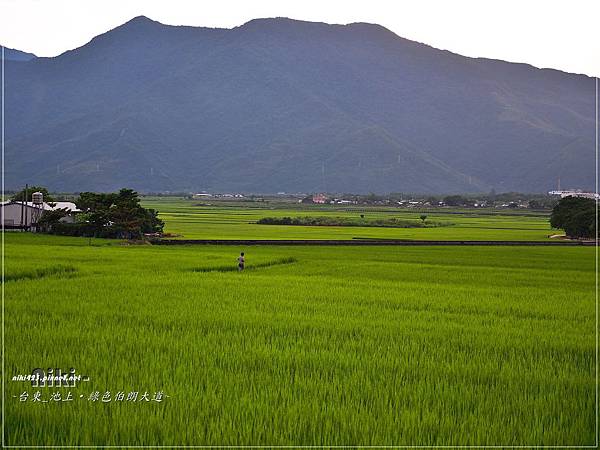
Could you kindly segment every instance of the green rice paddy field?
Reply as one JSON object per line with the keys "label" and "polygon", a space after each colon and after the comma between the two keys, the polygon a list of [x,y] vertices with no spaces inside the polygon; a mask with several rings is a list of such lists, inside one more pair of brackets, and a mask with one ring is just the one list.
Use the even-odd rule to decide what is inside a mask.
{"label": "green rice paddy field", "polygon": [[[166,223],[165,231],[186,239],[331,239],[380,238],[434,240],[504,240],[537,241],[548,240],[548,236],[562,233],[549,227],[549,212],[543,211],[517,210],[467,209],[463,210],[440,208],[425,210],[405,208],[361,206],[307,205],[277,202],[263,203],[239,203],[228,201],[204,201],[175,198],[145,197],[142,203],[145,207],[157,209]],[[411,220],[418,224],[420,214],[427,214],[427,220],[447,225],[433,228],[390,228],[258,225],[256,221],[264,217],[283,217],[314,216],[359,218],[362,213],[367,220],[396,218]]]}
{"label": "green rice paddy field", "polygon": [[[596,368],[595,249],[591,247],[271,247],[123,245],[119,242],[88,239],[9,233],[5,234],[5,444],[14,446],[137,445],[357,445],[552,445],[593,446],[596,442]],[[190,237],[271,237],[275,227],[247,224],[264,212],[230,210],[199,212],[181,203],[163,209],[168,230]],[[365,233],[424,233],[419,236],[495,235],[543,239],[550,232],[539,217],[453,218],[461,227],[411,230],[360,230]],[[40,388],[44,400],[59,390],[64,400],[71,391],[74,401],[32,402],[35,388],[10,379],[38,367],[74,368],[91,378],[74,388]],[[167,395],[162,401],[115,401],[118,391]],[[281,234],[320,237],[322,232],[349,237],[358,230],[291,230]],[[239,250],[246,250],[248,268],[242,273],[233,270]],[[28,401],[19,401],[22,392],[29,392]],[[100,393],[97,401],[87,400],[95,392]],[[112,401],[101,402],[107,390]]]}

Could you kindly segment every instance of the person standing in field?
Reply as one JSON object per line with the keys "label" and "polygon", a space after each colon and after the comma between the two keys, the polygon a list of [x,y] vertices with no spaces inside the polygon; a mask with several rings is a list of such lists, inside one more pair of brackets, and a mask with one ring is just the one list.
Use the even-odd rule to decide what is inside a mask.
{"label": "person standing in field", "polygon": [[241,252],[240,256],[238,258],[238,270],[240,271],[244,270],[245,262],[244,252]]}

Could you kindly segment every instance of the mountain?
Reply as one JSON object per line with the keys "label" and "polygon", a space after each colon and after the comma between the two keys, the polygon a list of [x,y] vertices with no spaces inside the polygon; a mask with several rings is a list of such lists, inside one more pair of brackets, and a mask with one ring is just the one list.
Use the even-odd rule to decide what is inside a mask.
{"label": "mountain", "polygon": [[196,190],[260,192],[402,192],[445,193],[501,191],[542,192],[555,187],[558,176],[563,187],[594,189],[594,78],[488,59],[468,58],[402,38],[376,24],[333,25],[278,18],[253,20],[233,30],[164,25],[141,16],[95,38],[84,46],[54,58],[38,58],[25,62],[6,61],[6,187],[18,188],[27,182],[60,191],[113,190],[125,186],[144,191],[171,191]]}
{"label": "mountain", "polygon": [[[32,59],[36,58],[36,55],[18,50],[9,48],[4,46],[4,57],[5,61],[28,61]],[[0,60],[2,59],[2,55],[0,52]]]}

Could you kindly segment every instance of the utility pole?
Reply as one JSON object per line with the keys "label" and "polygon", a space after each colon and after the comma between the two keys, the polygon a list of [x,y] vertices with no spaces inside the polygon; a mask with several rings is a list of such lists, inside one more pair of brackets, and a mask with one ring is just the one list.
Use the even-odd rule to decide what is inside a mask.
{"label": "utility pole", "polygon": [[[25,190],[25,194],[24,199],[25,205],[27,205],[28,193],[28,184],[26,184]],[[27,229],[28,214],[28,210],[26,207],[25,212],[25,226]]]}
{"label": "utility pole", "polygon": [[21,202],[21,208],[20,225],[20,230],[23,231],[23,227],[24,209],[24,200],[22,197]]}

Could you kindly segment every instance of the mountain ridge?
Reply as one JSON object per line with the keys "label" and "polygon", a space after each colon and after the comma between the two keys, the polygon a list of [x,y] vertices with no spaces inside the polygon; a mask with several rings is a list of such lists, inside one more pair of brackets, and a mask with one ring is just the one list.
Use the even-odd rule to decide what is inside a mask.
{"label": "mountain ridge", "polygon": [[[140,190],[240,190],[250,192],[307,191],[324,190],[366,192],[480,192],[487,189],[541,191],[551,188],[556,178],[586,189],[594,181],[586,148],[593,141],[593,104],[584,94],[593,87],[591,77],[521,64],[467,57],[401,38],[380,25],[360,23],[339,25],[281,19],[255,19],[232,29],[164,25],[140,15],[126,23],[92,39],[88,44],[54,58],[39,58],[21,66],[7,61],[7,117],[13,116],[20,126],[7,128],[7,187],[27,179],[65,190],[115,189],[124,184]],[[23,94],[19,105],[16,92]]]}
{"label": "mountain ridge", "polygon": [[[22,51],[4,46],[2,46],[4,49],[4,56],[5,60],[16,61],[20,61],[25,62],[37,58],[35,54]],[[0,55],[0,59],[2,59],[1,53]]]}
{"label": "mountain ridge", "polygon": [[546,71],[557,72],[564,74],[573,75],[594,79],[596,77],[582,73],[577,73],[551,67],[539,67],[529,63],[490,58],[483,56],[468,56],[446,49],[439,48],[421,41],[406,38],[399,35],[379,24],[368,22],[352,22],[344,24],[332,24],[325,22],[319,22],[297,19],[293,19],[283,16],[254,18],[240,25],[231,28],[217,27],[211,27],[188,25],[176,25],[166,24],[143,15],[139,15],[118,26],[99,35],[105,34],[131,23],[132,22],[137,22],[157,25],[165,27],[178,28],[185,28],[211,30],[232,30],[244,27],[251,23],[270,22],[278,22],[276,21],[310,24],[314,24],[338,27],[365,26],[372,27],[380,30],[385,33],[390,34],[399,39],[437,50],[443,52],[469,59],[503,63]]}

